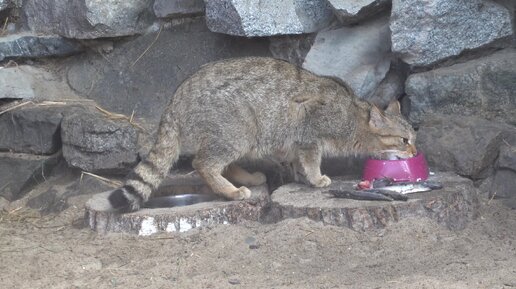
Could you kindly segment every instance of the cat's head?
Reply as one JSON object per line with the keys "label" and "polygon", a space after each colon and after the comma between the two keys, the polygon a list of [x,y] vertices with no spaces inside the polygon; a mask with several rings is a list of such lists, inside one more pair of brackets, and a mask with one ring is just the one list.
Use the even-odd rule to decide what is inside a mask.
{"label": "cat's head", "polygon": [[370,132],[363,135],[368,138],[361,140],[371,155],[378,157],[384,157],[388,155],[404,158],[411,157],[417,153],[415,145],[416,138],[416,134],[413,128],[401,114],[399,102],[395,101],[390,103],[388,107],[383,111],[374,105],[371,106],[366,130]]}

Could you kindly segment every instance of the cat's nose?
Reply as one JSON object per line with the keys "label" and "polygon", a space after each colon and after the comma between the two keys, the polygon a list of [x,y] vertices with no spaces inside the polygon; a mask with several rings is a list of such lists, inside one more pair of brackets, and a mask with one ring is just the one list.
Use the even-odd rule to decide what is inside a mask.
{"label": "cat's nose", "polygon": [[413,155],[416,155],[417,154],[417,150],[414,144],[408,144],[407,152]]}

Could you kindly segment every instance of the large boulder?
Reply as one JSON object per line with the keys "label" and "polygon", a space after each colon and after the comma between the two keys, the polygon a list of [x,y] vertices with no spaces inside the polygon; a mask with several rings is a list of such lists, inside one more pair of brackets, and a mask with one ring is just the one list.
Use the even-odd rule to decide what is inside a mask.
{"label": "large boulder", "polygon": [[516,135],[516,130],[515,128],[503,123],[491,121],[476,117],[468,117],[453,115],[428,115],[419,127],[416,146],[425,154],[429,164],[432,168],[445,171],[453,171],[460,175],[475,179],[486,178],[491,172],[494,166],[504,139],[512,135]]}
{"label": "large boulder", "polygon": [[205,6],[203,0],[155,0],[153,7],[154,13],[157,17],[162,18],[180,18],[193,16],[200,15],[204,14]]}
{"label": "large boulder", "polygon": [[469,115],[476,115],[491,119],[501,119],[510,123],[516,124],[516,49],[506,49],[489,56],[459,64],[430,71],[411,75],[406,82],[406,92],[411,101],[410,119],[417,124],[424,118],[424,113],[435,113]]}
{"label": "large boulder", "polygon": [[59,157],[58,155],[46,156],[38,156],[21,154],[5,153],[0,153],[0,196],[10,201],[16,200],[20,198],[38,184],[45,181],[45,176],[48,176],[53,168],[57,165]]}
{"label": "large boulder", "polygon": [[391,0],[328,0],[334,10],[336,15],[340,22],[347,24],[355,23],[361,21],[365,19],[369,19],[376,14],[387,10],[390,6]]}
{"label": "large boulder", "polygon": [[143,53],[156,38],[158,33],[150,33],[129,41],[117,45],[111,53],[102,56],[97,53],[84,54],[73,59],[66,63],[68,84],[81,95],[93,99],[103,107],[114,112],[130,115],[134,112],[136,117],[144,117],[152,123],[157,123],[164,108],[180,83],[189,76],[198,70],[200,66],[209,62],[232,57],[255,55],[270,55],[267,39],[252,39],[238,38],[212,32],[208,30],[204,22],[200,19],[168,28],[164,27],[159,36],[150,49]]}
{"label": "large boulder", "polygon": [[414,67],[427,66],[434,64],[451,57],[457,56],[465,51],[483,47],[497,40],[507,39],[514,34],[511,22],[511,12],[502,5],[489,0],[402,0],[393,0],[391,16],[392,46],[393,52],[398,53],[404,61]]}
{"label": "large boulder", "polygon": [[43,67],[25,65],[21,65],[0,69],[0,99],[8,98],[9,99],[45,100],[67,99],[75,97],[75,95],[68,85],[57,75]]}
{"label": "large boulder", "polygon": [[252,1],[230,0],[205,0],[206,8],[206,18],[208,26],[212,31],[226,34],[249,37],[309,33],[317,31],[327,26],[332,20],[334,16],[331,8],[329,4],[326,0],[286,0],[282,1],[272,0]]}
{"label": "large boulder", "polygon": [[107,0],[103,1],[93,0],[72,0],[68,1],[54,0],[27,0],[23,2],[23,11],[25,20],[27,25],[32,31],[40,33],[55,34],[70,38],[87,39],[106,37],[112,37],[132,35],[143,32],[152,22],[152,0],[128,0],[124,1],[114,0]]}
{"label": "large boulder", "polygon": [[43,106],[31,105],[12,110],[0,115],[0,147],[0,151],[9,151],[22,153],[43,154],[52,154],[56,152],[60,149],[61,142],[60,135],[60,126],[65,108],[61,106]]}
{"label": "large boulder", "polygon": [[76,42],[56,35],[41,35],[29,34],[23,33],[25,34],[16,34],[0,37],[0,61],[11,58],[36,58],[54,56],[64,56],[79,52],[83,50],[82,46]]}
{"label": "large boulder", "polygon": [[304,68],[318,75],[329,76],[337,78],[348,84],[359,97],[366,98],[373,94],[379,84],[384,78],[390,67],[390,33],[388,23],[388,17],[382,17],[354,27],[344,27],[333,30],[323,31],[318,33],[314,43],[307,55],[303,64]]}
{"label": "large boulder", "polygon": [[125,121],[116,121],[110,120],[98,113],[94,113],[85,111],[79,111],[68,115],[63,118],[61,126],[61,132],[63,156],[70,167],[80,168],[84,171],[102,173],[125,174],[138,162],[138,134],[136,130],[132,125]]}

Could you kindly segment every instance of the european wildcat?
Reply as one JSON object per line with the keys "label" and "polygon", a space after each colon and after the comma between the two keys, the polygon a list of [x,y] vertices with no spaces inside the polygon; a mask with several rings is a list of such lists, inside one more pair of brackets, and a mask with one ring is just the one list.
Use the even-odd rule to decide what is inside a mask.
{"label": "european wildcat", "polygon": [[141,162],[127,178],[124,186],[114,191],[109,198],[113,207],[125,211],[136,211],[159,185],[180,154],[194,154],[193,166],[213,191],[229,199],[244,199],[250,197],[250,190],[243,186],[238,188],[222,176],[223,172],[232,181],[245,185],[257,185],[265,182],[265,176],[259,172],[251,174],[232,163],[241,158],[258,158],[270,155],[299,164],[310,184],[317,187],[328,186],[332,181],[320,172],[321,156],[326,155],[374,154],[395,150],[400,156],[415,153],[415,132],[401,115],[397,101],[391,104],[384,112],[369,103],[357,99],[349,88],[331,79],[320,77],[286,62],[269,58],[249,57],[226,60],[207,64],[181,84],[176,91],[170,104],[166,108],[162,117],[156,142],[146,159]]}

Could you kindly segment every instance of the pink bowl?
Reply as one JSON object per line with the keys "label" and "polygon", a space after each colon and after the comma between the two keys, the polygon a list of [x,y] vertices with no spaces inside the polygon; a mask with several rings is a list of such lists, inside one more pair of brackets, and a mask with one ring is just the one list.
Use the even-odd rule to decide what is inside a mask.
{"label": "pink bowl", "polygon": [[423,153],[418,153],[417,155],[411,158],[398,160],[390,160],[368,159],[365,164],[363,174],[363,180],[372,181],[376,179],[387,178],[391,178],[397,182],[412,182],[423,181],[428,178],[429,172],[427,163]]}

